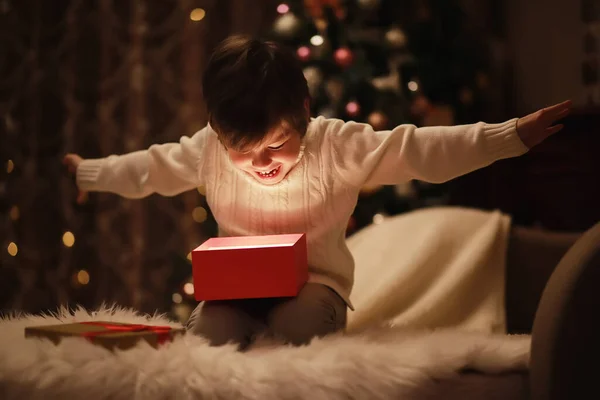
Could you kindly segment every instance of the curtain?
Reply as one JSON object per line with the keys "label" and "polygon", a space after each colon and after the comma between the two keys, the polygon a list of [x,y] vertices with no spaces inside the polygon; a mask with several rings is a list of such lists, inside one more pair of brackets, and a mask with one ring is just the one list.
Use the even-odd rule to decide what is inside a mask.
{"label": "curtain", "polygon": [[74,181],[61,163],[64,153],[74,152],[85,158],[100,157],[143,149],[154,143],[177,141],[183,135],[191,135],[207,123],[201,93],[201,73],[213,46],[232,32],[256,34],[269,27],[275,15],[276,2],[248,0],[172,0],[153,1],[131,0],[0,0],[0,154],[3,163],[0,187],[0,239],[4,247],[0,256],[0,309],[36,312],[55,309],[58,305],[95,307],[104,302],[133,307],[143,312],[168,311],[177,278],[192,273],[188,265],[181,262],[191,250],[217,231],[201,189],[170,198],[153,196],[140,200],[127,200],[111,194],[91,194],[83,205],[77,205]]}

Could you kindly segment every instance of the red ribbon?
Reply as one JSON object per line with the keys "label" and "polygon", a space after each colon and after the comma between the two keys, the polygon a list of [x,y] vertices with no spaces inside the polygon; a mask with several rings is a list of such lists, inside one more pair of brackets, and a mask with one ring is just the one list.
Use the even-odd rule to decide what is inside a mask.
{"label": "red ribbon", "polygon": [[82,335],[91,341],[95,337],[118,332],[151,332],[156,334],[158,345],[163,344],[171,339],[170,332],[172,328],[168,326],[154,326],[138,324],[129,324],[123,325],[103,322],[89,321],[87,322],[82,322],[82,324],[98,326],[105,328],[105,331],[99,331],[87,332]]}

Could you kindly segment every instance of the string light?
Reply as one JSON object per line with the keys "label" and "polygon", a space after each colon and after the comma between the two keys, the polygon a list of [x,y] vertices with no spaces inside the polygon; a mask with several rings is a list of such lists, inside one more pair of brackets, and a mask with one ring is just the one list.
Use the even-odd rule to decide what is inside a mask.
{"label": "string light", "polygon": [[184,283],[183,290],[185,294],[190,295],[190,296],[194,294],[194,287],[193,283],[189,282],[185,284]]}
{"label": "string light", "polygon": [[318,35],[314,35],[310,40],[311,44],[315,46],[321,46],[324,42],[324,40],[322,36]]}
{"label": "string light", "polygon": [[68,231],[64,233],[62,238],[63,242],[63,244],[67,247],[71,247],[74,245],[75,241],[75,237],[73,233],[69,231]]}
{"label": "string light", "polygon": [[377,225],[381,224],[384,220],[384,216],[381,214],[375,214],[373,217],[373,222],[376,226]]}
{"label": "string light", "polygon": [[187,259],[190,261],[192,261],[192,254],[190,251],[187,256]]}
{"label": "string light", "polygon": [[13,172],[14,168],[14,163],[13,161],[9,159],[7,162],[7,166],[6,167],[7,173],[9,173]]}
{"label": "string light", "polygon": [[16,206],[12,206],[9,212],[9,217],[10,215],[11,220],[15,221],[19,219],[20,217],[20,211],[18,207]]}
{"label": "string light", "polygon": [[172,296],[172,301],[177,304],[181,303],[183,299],[181,295],[182,294],[176,293],[175,292]]}
{"label": "string light", "polygon": [[88,284],[90,280],[90,276],[88,272],[85,270],[79,270],[77,274],[77,281],[82,285],[86,285]]}
{"label": "string light", "polygon": [[196,22],[200,21],[205,18],[206,13],[204,9],[200,8],[194,8],[190,13],[190,18],[191,20]]}
{"label": "string light", "polygon": [[415,92],[417,91],[419,87],[418,83],[414,81],[410,81],[409,83],[408,81],[408,87],[410,91]]}
{"label": "string light", "polygon": [[12,242],[8,244],[7,250],[10,256],[16,256],[18,252],[18,248],[16,244],[17,243]]}
{"label": "string light", "polygon": [[288,12],[289,12],[290,9],[288,5],[284,3],[280,4],[279,4],[277,8],[277,12],[280,14],[284,14]]}
{"label": "string light", "polygon": [[206,220],[207,216],[207,210],[202,207],[196,207],[192,212],[192,217],[195,222],[200,223],[204,222]]}
{"label": "string light", "polygon": [[204,196],[206,195],[206,187],[204,186],[199,186],[197,189],[198,193]]}

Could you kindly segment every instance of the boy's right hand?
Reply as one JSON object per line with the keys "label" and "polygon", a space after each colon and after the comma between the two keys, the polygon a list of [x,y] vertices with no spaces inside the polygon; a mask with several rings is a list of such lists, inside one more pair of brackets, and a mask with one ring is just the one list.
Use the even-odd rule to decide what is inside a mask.
{"label": "boy's right hand", "polygon": [[[63,164],[67,166],[68,171],[75,176],[76,176],[78,166],[83,160],[79,155],[75,154],[67,154],[63,159]],[[83,204],[87,199],[87,192],[85,191],[79,190],[76,200],[78,204]]]}

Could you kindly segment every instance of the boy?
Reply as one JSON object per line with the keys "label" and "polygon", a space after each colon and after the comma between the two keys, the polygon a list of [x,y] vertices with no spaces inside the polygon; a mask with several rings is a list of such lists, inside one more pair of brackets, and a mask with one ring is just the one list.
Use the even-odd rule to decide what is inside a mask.
{"label": "boy", "polygon": [[353,283],[354,262],[345,242],[345,230],[361,188],[369,184],[395,184],[413,179],[431,182],[443,182],[488,165],[500,159],[522,155],[530,148],[563,127],[551,125],[569,112],[570,102],[565,102],[524,117],[497,124],[480,123],[462,126],[417,128],[411,125],[402,125],[388,131],[375,131],[369,125],[324,118],[310,119],[308,88],[300,66],[293,55],[277,44],[236,35],[224,41],[216,50],[209,61],[203,79],[203,90],[209,117],[208,125],[191,137],[182,137],[179,142],[151,146],[148,150],[100,159],[85,160],[71,153],[63,160],[76,175],[81,197],[86,191],[105,191],[131,198],[140,198],[155,193],[169,197],[204,184],[208,203],[219,225],[219,234],[223,236],[259,235],[304,232],[308,237],[309,282],[295,298],[205,302],[199,305],[188,322],[188,330],[206,337],[213,346],[235,341],[244,349],[256,334],[267,331],[297,345],[345,328],[347,307],[353,308],[349,298]]}

